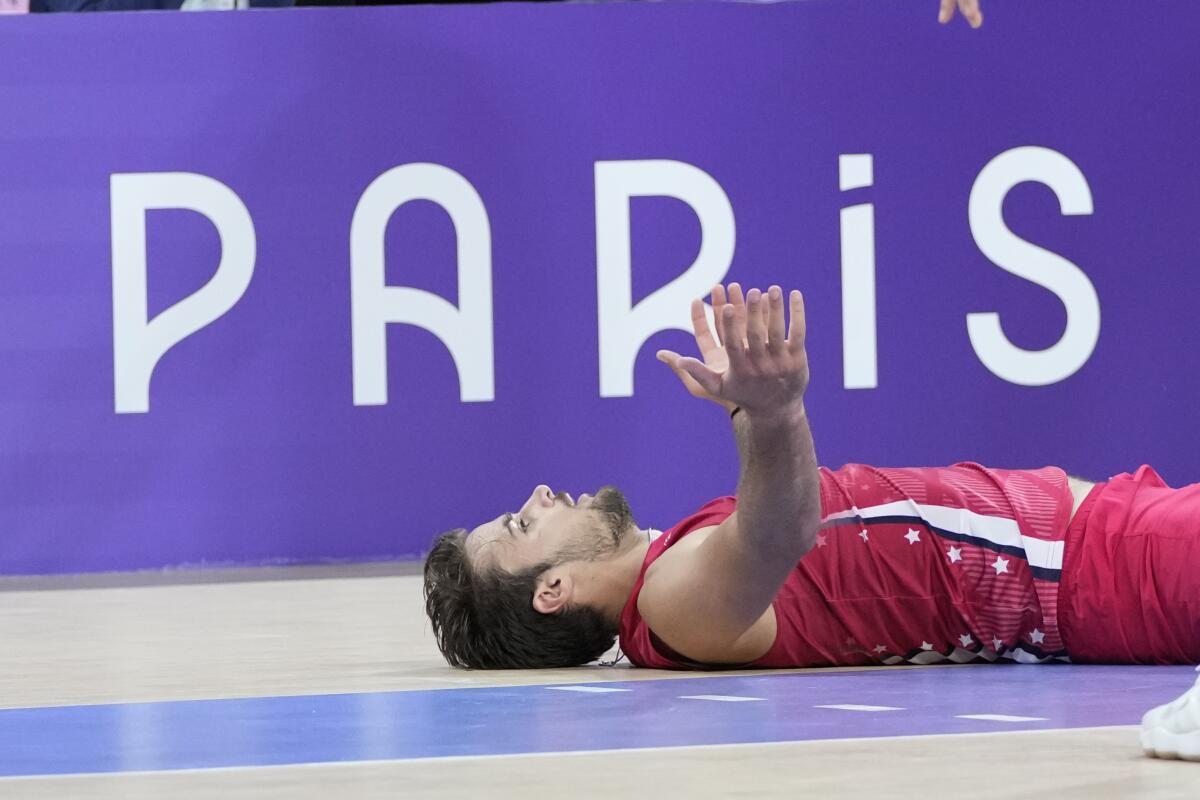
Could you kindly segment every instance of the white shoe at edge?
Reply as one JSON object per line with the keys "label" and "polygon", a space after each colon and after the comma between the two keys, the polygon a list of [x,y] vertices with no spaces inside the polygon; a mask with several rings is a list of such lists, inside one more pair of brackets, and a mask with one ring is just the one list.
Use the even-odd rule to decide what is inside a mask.
{"label": "white shoe at edge", "polygon": [[1181,759],[1200,762],[1200,677],[1195,685],[1174,701],[1151,709],[1143,716],[1140,734],[1142,748],[1147,756],[1172,759]]}

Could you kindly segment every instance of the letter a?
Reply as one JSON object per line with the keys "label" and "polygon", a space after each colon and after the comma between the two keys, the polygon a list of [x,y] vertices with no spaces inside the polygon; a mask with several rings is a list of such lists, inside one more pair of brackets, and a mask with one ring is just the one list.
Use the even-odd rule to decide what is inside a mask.
{"label": "letter a", "polygon": [[[447,167],[430,163],[413,163],[389,169],[369,184],[354,213],[351,229],[351,265],[353,392],[355,405],[386,405],[388,397],[386,330],[387,323],[409,323],[430,331],[447,346],[458,370],[462,402],[494,400],[494,369],[492,323],[491,244],[488,217],[480,196],[463,176]],[[443,207],[449,215],[457,233],[458,307],[429,291],[385,285],[384,235],[388,221],[400,206],[414,200],[429,200]]]}

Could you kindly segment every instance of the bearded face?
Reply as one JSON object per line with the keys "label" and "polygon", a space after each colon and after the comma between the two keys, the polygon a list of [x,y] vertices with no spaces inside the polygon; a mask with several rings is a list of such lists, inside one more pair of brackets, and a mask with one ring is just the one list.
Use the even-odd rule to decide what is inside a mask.
{"label": "bearded face", "polygon": [[620,490],[611,486],[602,487],[594,496],[582,494],[577,501],[565,492],[554,494],[546,485],[538,485],[528,499],[515,511],[507,512],[471,531],[464,544],[467,556],[475,569],[499,569],[514,574],[537,565],[561,564],[573,561],[593,561],[616,553],[638,530],[626,498]]}

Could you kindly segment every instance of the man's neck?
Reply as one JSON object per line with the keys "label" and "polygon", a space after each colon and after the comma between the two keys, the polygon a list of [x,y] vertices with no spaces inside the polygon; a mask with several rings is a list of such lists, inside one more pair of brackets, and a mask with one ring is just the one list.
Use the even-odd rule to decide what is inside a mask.
{"label": "man's neck", "polygon": [[598,610],[610,621],[617,623],[639,577],[650,543],[648,531],[639,530],[631,535],[632,542],[609,558],[595,562],[587,577],[585,595],[580,598],[582,602]]}

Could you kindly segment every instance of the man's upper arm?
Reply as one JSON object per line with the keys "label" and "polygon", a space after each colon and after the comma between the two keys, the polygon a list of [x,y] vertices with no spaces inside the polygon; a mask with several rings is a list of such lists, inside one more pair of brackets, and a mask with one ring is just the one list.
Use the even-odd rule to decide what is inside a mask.
{"label": "man's upper arm", "polygon": [[764,552],[739,533],[737,512],[718,525],[696,548],[663,555],[648,576],[638,599],[639,612],[656,636],[678,652],[696,661],[712,663],[743,663],[764,655],[774,641],[776,626],[771,603],[796,563]]}
{"label": "man's upper arm", "polygon": [[770,604],[799,559],[813,546],[821,512],[819,469],[803,397],[809,380],[803,295],[798,291],[789,292],[785,309],[783,291],[775,285],[764,294],[753,288],[744,297],[739,285],[731,284],[727,294],[713,290],[714,307],[720,305],[718,332],[724,347],[714,351],[700,306],[693,306],[693,321],[706,363],[676,356],[670,360],[699,390],[732,409],[741,465],[738,487],[739,511],[691,546],[671,548],[649,572],[638,603],[642,616],[664,642],[697,661],[739,660],[727,654],[736,651],[740,655],[769,628],[773,642],[775,621]]}

